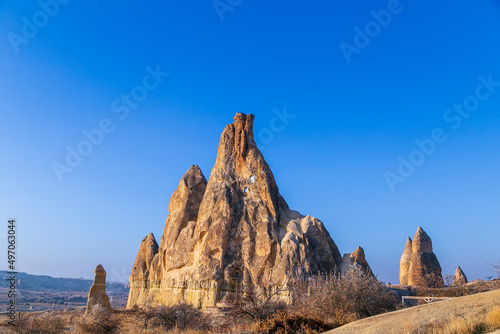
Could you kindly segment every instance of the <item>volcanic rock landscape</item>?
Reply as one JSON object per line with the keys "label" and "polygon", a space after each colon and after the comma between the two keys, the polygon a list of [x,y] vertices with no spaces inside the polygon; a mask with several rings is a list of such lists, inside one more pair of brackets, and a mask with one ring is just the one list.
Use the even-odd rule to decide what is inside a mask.
{"label": "volcanic rock landscape", "polygon": [[[353,252],[342,255],[320,219],[291,210],[281,195],[272,172],[255,142],[253,130],[254,115],[237,113],[232,124],[228,124],[221,133],[216,160],[208,180],[197,165],[192,165],[181,179],[170,200],[163,234],[159,243],[151,232],[142,239],[129,279],[129,285],[106,282],[106,270],[100,265],[95,266],[95,281],[69,280],[20,274],[19,295],[24,296],[58,287],[56,300],[63,300],[59,310],[52,304],[34,307],[28,303],[20,308],[15,327],[9,321],[9,312],[2,315],[6,320],[0,323],[0,333],[289,333],[321,333],[334,328],[334,333],[483,333],[500,328],[499,280],[469,282],[459,265],[453,276],[444,277],[430,237],[420,226],[412,238],[408,237],[400,260],[398,285],[380,283],[367,261],[364,249],[359,245]],[[64,293],[73,295],[71,300],[64,300]],[[9,284],[0,285],[7,292]],[[6,281],[10,274],[3,272]],[[86,299],[83,291],[89,291]]]}
{"label": "volcanic rock landscape", "polygon": [[[213,168],[208,182],[197,165],[191,166],[179,183],[170,200],[166,225],[159,246],[151,233],[142,241],[130,278],[130,293],[127,307],[139,306],[149,295],[158,303],[172,304],[184,300],[197,307],[214,306],[223,299],[227,292],[234,292],[243,285],[284,286],[293,275],[335,271],[341,269],[343,260],[337,247],[321,221],[314,217],[291,210],[280,193],[272,172],[254,141],[253,126],[254,116],[237,113],[232,124],[227,125],[221,135],[216,162]],[[361,248],[353,257],[369,270]]]}

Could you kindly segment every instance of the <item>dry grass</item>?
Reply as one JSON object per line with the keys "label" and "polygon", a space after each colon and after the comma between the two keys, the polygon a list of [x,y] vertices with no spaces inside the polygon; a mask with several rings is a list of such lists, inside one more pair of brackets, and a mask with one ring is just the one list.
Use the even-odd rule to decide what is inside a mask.
{"label": "dry grass", "polygon": [[[41,314],[24,316],[18,319],[16,327],[11,327],[13,333],[20,334],[57,334],[62,332],[65,328],[64,321],[61,317],[50,313],[46,312]],[[0,330],[1,333],[1,327]]]}
{"label": "dry grass", "polygon": [[[439,325],[433,325],[426,328],[425,331],[426,334],[477,334],[489,332],[488,326],[485,323],[483,317],[469,317],[465,318],[459,317],[455,317],[450,319],[443,324]],[[418,330],[413,333],[417,334]]]}
{"label": "dry grass", "polygon": [[500,327],[500,306],[491,310],[486,316],[486,320],[488,324],[489,325],[495,329],[499,329]]}

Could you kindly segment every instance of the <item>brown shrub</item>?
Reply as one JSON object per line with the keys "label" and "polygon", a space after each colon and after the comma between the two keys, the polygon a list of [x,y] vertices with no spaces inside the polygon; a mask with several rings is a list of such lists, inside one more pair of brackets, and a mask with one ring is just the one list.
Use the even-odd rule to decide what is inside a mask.
{"label": "brown shrub", "polygon": [[445,284],[443,277],[432,272],[433,273],[429,273],[424,276],[424,279],[427,284],[429,288],[444,288]]}
{"label": "brown shrub", "polygon": [[341,275],[337,273],[307,277],[296,278],[292,283],[293,306],[297,313],[304,317],[330,322],[336,325],[342,325],[358,319],[382,313],[396,309],[399,301],[396,295],[375,277],[365,274],[358,266],[353,266]]}
{"label": "brown shrub", "polygon": [[157,311],[158,313],[157,307],[155,307],[153,303],[153,299],[152,295],[149,295],[144,301],[141,306],[140,308],[135,305],[135,310],[140,316],[143,320],[143,325],[145,330],[147,328],[150,321],[152,319],[157,316]]}
{"label": "brown shrub", "polygon": [[281,301],[279,296],[284,290],[279,287],[272,287],[248,285],[243,287],[243,293],[233,293],[228,296],[227,301],[231,306],[231,309],[228,315],[236,318],[241,317],[246,317],[256,320],[264,320],[275,314],[278,311],[287,309],[287,305],[282,301]]}
{"label": "brown shrub", "polygon": [[198,309],[184,302],[181,302],[173,306],[164,306],[164,305],[156,307],[155,312],[155,316],[151,320],[153,327],[161,327],[164,329],[169,330],[175,328],[189,330],[199,330],[208,329],[210,326],[210,319]]}
{"label": "brown shrub", "polygon": [[61,317],[48,313],[45,313],[38,315],[20,316],[16,321],[14,326],[9,326],[14,333],[25,334],[57,334],[61,333],[64,329],[64,323]]}
{"label": "brown shrub", "polygon": [[334,328],[335,327],[322,321],[294,314],[290,314],[286,312],[278,312],[275,316],[263,321],[259,321],[256,326],[256,330],[258,333],[269,334],[273,333],[280,334],[315,334],[324,332]]}
{"label": "brown shrub", "polygon": [[120,326],[120,321],[110,311],[103,307],[98,304],[93,307],[91,312],[87,315],[82,317],[80,321],[77,326],[80,332],[80,333],[97,334],[118,333]]}

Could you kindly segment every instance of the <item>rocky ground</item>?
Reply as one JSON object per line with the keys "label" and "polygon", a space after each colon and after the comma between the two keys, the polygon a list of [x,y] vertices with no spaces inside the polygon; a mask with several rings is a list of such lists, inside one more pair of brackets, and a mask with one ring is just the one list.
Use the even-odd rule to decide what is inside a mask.
{"label": "rocky ground", "polygon": [[[330,334],[362,334],[413,333],[426,333],[433,330],[433,326],[445,326],[449,323],[467,322],[477,320],[484,318],[487,312],[496,307],[500,307],[500,289],[497,290],[461,297],[455,299],[417,306],[368,318],[353,322],[328,332]],[[437,330],[436,333],[446,333],[444,329],[441,331]]]}

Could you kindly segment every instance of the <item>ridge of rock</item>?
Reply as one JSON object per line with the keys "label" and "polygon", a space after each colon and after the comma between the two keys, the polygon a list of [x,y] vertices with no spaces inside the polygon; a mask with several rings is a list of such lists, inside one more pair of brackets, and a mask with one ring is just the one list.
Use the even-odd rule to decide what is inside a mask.
{"label": "ridge of rock", "polygon": [[254,116],[237,113],[232,124],[228,124],[221,134],[216,161],[207,182],[198,166],[192,166],[182,178],[169,203],[169,213],[157,253],[150,257],[155,252],[145,253],[143,239],[130,280],[130,291],[127,307],[139,306],[149,294],[157,303],[170,304],[183,300],[197,307],[214,306],[228,294],[237,291],[244,285],[285,286],[289,278],[296,274],[318,273],[339,270],[342,263],[340,252],[321,221],[314,217],[291,210],[279,192],[274,176],[254,140],[253,129]]}

